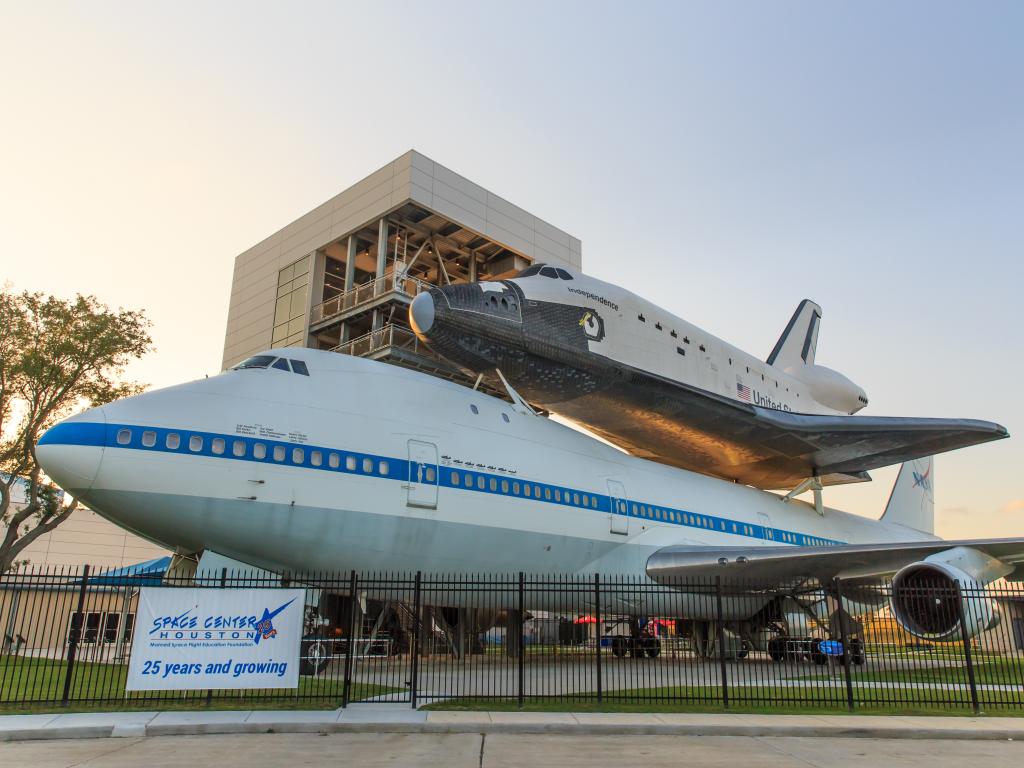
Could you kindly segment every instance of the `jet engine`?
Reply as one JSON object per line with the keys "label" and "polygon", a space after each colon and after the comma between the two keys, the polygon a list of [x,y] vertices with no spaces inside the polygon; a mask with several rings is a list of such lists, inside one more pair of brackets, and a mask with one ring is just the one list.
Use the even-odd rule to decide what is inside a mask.
{"label": "jet engine", "polygon": [[812,364],[786,368],[786,372],[808,385],[810,395],[819,403],[835,410],[851,415],[866,406],[868,402],[865,391],[844,375],[824,366]]}
{"label": "jet engine", "polygon": [[955,641],[961,638],[961,620],[969,638],[999,625],[1000,615],[996,605],[984,592],[983,585],[1005,574],[1005,564],[976,550],[958,546],[906,566],[893,577],[890,604],[894,617],[903,629],[918,638],[933,641]]}

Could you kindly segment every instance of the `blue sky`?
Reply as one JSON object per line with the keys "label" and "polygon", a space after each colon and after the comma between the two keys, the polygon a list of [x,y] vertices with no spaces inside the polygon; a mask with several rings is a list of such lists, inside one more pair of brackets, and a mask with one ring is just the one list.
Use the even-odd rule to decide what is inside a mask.
{"label": "blue sky", "polygon": [[[766,355],[799,299],[810,296],[824,307],[818,362],[840,369],[868,390],[871,413],[976,417],[1001,421],[1014,434],[1024,429],[1021,294],[1024,251],[1024,5],[1017,3],[479,3],[217,3],[18,3],[1,0],[0,65],[6,73],[0,134],[0,276],[19,288],[95,294],[113,305],[144,306],[153,318],[159,353],[133,367],[134,376],[160,386],[218,370],[234,255],[412,147],[583,239],[585,271],[624,285],[749,351]],[[953,535],[1024,534],[1024,452],[1017,438],[939,458],[937,487],[940,531]],[[826,502],[877,516],[894,473],[886,469],[873,484],[829,492]]]}

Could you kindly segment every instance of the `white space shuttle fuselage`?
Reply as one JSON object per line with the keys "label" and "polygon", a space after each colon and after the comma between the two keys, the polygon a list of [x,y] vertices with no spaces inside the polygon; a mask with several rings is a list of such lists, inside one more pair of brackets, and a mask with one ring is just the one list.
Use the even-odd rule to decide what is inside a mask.
{"label": "white space shuttle fuselage", "polygon": [[634,455],[765,489],[790,489],[811,478],[827,484],[866,480],[871,469],[1007,436],[1001,425],[973,420],[852,416],[869,402],[863,390],[845,376],[814,362],[821,310],[813,301],[802,302],[767,360],[762,361],[623,288],[562,268],[536,265],[511,280],[442,286],[416,296],[410,308],[410,323],[418,335],[445,358],[481,374],[497,369],[527,401],[576,421]]}

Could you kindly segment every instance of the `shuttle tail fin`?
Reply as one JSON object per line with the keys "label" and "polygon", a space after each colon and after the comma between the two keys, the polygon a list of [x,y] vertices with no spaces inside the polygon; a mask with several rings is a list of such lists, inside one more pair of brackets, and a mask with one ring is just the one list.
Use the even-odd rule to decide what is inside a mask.
{"label": "shuttle tail fin", "polygon": [[905,462],[901,467],[884,513],[881,518],[883,522],[899,524],[929,534],[934,533],[934,457],[924,457]]}
{"label": "shuttle tail fin", "polygon": [[768,364],[783,369],[796,368],[803,364],[814,365],[815,353],[821,316],[821,306],[806,298],[800,303],[767,360]]}

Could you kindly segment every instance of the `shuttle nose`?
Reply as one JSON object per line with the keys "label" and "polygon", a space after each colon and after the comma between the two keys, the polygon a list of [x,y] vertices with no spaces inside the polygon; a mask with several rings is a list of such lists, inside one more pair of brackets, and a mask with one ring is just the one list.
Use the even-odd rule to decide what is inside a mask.
{"label": "shuttle nose", "polygon": [[59,423],[48,430],[42,435],[36,446],[36,457],[45,473],[61,487],[72,494],[91,489],[99,470],[105,443],[106,420],[103,408],[93,408]]}
{"label": "shuttle nose", "polygon": [[410,322],[413,329],[419,336],[423,337],[427,335],[434,324],[435,316],[435,306],[433,297],[428,293],[424,292],[415,297],[410,307]]}

